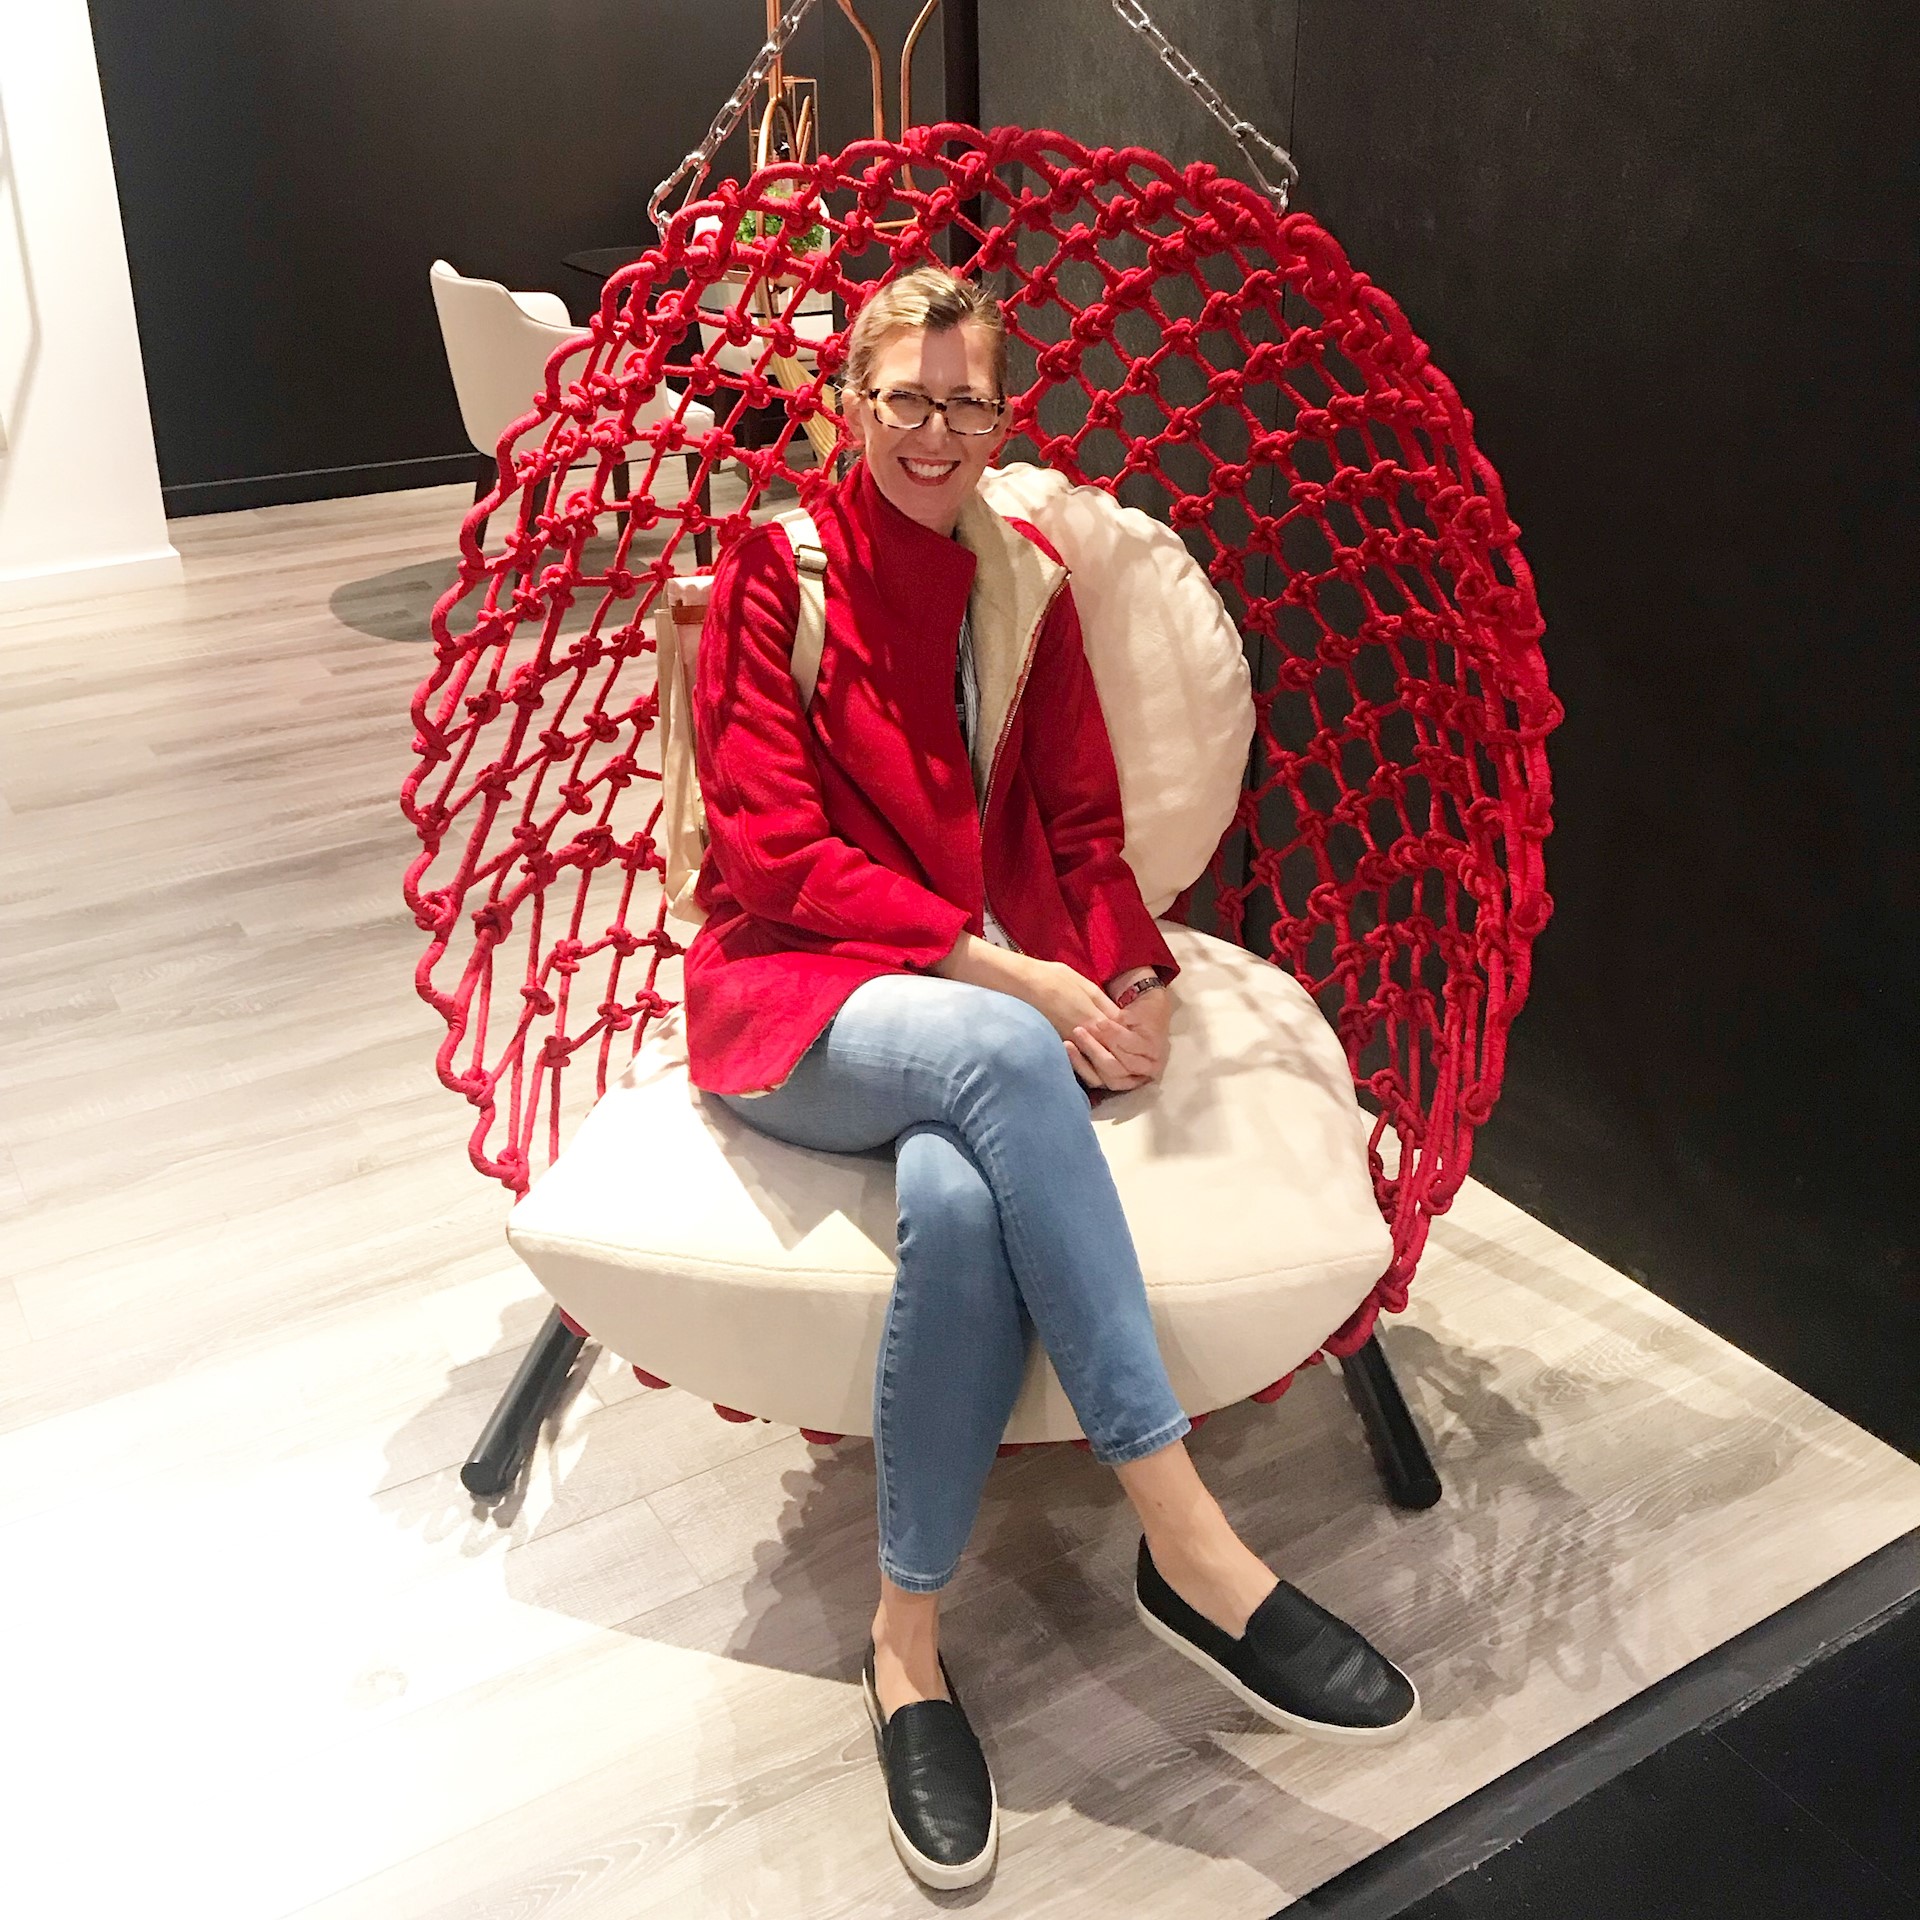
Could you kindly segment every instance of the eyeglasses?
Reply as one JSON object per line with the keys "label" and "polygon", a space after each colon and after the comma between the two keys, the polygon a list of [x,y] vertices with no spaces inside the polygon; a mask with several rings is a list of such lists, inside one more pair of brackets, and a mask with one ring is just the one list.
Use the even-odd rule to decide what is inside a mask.
{"label": "eyeglasses", "polygon": [[910,431],[924,426],[936,410],[942,415],[950,432],[963,436],[982,436],[995,431],[1007,402],[960,396],[941,401],[911,389],[883,390],[876,388],[864,390],[864,396],[871,402],[881,423],[892,428]]}

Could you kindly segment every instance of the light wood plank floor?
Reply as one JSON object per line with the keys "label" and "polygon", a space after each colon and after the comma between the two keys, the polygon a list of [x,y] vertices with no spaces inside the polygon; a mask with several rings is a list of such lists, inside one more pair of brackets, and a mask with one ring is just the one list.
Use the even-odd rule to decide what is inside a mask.
{"label": "light wood plank floor", "polygon": [[1109,1475],[1070,1449],[1002,1462],[950,1610],[950,1647],[995,1761],[1008,1829],[996,1879],[970,1896],[926,1896],[904,1878],[882,1832],[879,1778],[852,1680],[872,1599],[871,1457],[640,1388],[604,1354],[577,1382],[523,1493],[489,1513],[462,1496],[455,1468],[544,1310],[502,1241],[503,1198],[465,1163],[466,1111],[432,1079],[433,1021],[410,988],[419,937],[397,896],[412,840],[396,809],[425,611],[444,579],[464,490],[440,489],[179,522],[186,585],[10,617],[0,651],[0,1533],[4,1719],[0,1726],[0,1910],[27,1915],[343,1920],[912,1915],[944,1904],[1041,1917],[1264,1915],[1920,1521],[1920,1470],[1480,1188],[1437,1228],[1413,1310],[1387,1341],[1438,1451],[1447,1499],[1424,1516],[1387,1508],[1332,1369],[1311,1372],[1279,1406],[1216,1417],[1194,1451],[1239,1525],[1281,1568],[1366,1627],[1417,1675],[1430,1717],[1402,1746],[1359,1758],[1271,1733],[1140,1633],[1125,1600],[1133,1534]]}

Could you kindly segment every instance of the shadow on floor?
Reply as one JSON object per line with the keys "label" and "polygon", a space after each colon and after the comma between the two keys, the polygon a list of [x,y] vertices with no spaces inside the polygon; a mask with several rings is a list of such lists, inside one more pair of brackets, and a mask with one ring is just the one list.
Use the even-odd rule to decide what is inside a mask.
{"label": "shadow on floor", "polygon": [[430,621],[434,605],[458,580],[457,564],[451,559],[411,563],[367,578],[343,583],[330,595],[329,610],[343,625],[372,638],[400,642],[425,643],[431,640]]}
{"label": "shadow on floor", "polygon": [[[1490,1247],[1476,1264],[1584,1314],[1593,1336],[1556,1360],[1474,1326],[1472,1293],[1386,1330],[1385,1343],[1432,1442],[1445,1493],[1439,1507],[1413,1515],[1389,1507],[1335,1370],[1308,1369],[1278,1406],[1224,1409],[1194,1439],[1195,1460],[1239,1529],[1272,1563],[1373,1636],[1417,1677],[1431,1722],[1481,1720],[1542,1677],[1605,1702],[1650,1683],[1665,1640],[1644,1596],[1678,1573],[1689,1518],[1737,1504],[1784,1473],[1808,1442],[1774,1406],[1699,1395],[1693,1329],[1618,1295],[1585,1297],[1580,1282]],[[1294,1892],[1372,1852],[1389,1836],[1334,1815],[1318,1791],[1317,1753],[1288,1754],[1283,1779],[1253,1763],[1269,1730],[1141,1633],[1129,1602],[1136,1523],[1111,1474],[1078,1450],[1050,1447],[999,1461],[990,1479],[970,1551],[942,1612],[958,1684],[984,1733],[1005,1807],[1041,1815],[1070,1807],[1087,1819],[1251,1868]],[[709,1540],[707,1554],[733,1563],[697,1590],[619,1619],[620,1565],[611,1530],[593,1580],[542,1581],[536,1554],[504,1564],[509,1593],[663,1645],[848,1685],[857,1676],[875,1596],[873,1451],[864,1440],[825,1449],[784,1434],[713,1472],[701,1500],[747,1499],[767,1517],[736,1546]],[[459,1492],[440,1475],[402,1492],[398,1512],[408,1523],[504,1528],[529,1543],[587,1517],[564,1499],[528,1529],[517,1495],[484,1517],[434,1513]],[[766,1766],[749,1724],[725,1715],[703,1730],[709,1776],[740,1789]],[[626,1438],[598,1412],[574,1424],[566,1480],[610,1484]],[[498,1374],[512,1359],[507,1342],[486,1364]],[[594,1462],[596,1427],[606,1433],[607,1462]],[[457,1388],[472,1408],[479,1378]]]}
{"label": "shadow on floor", "polygon": [[[431,617],[436,603],[458,582],[458,559],[450,552],[447,556],[412,562],[363,579],[344,582],[329,597],[329,611],[346,627],[375,639],[418,644],[431,641]],[[613,562],[618,546],[610,533],[591,539],[581,554],[581,574],[604,572]],[[775,480],[766,487],[753,509],[756,520],[788,509],[799,496],[791,485]],[[744,489],[736,475],[726,471],[713,480],[712,504],[715,513],[732,513],[744,499]],[[665,525],[637,535],[629,554],[629,567],[639,567],[656,559],[670,531]],[[471,623],[485,589],[483,580],[449,614],[449,629],[456,634]],[[593,601],[587,598],[569,611],[562,623],[562,632],[582,631],[590,622]],[[678,505],[681,496],[668,486],[659,495],[667,506]],[[690,553],[675,564],[684,570],[693,565]],[[599,525],[607,525],[611,515],[603,515]],[[548,558],[560,559],[557,549]]]}
{"label": "shadow on floor", "polygon": [[[344,582],[330,596],[329,609],[337,620],[352,630],[380,640],[423,644],[432,641],[431,616],[441,597],[455,586],[460,575],[456,558],[413,562],[363,579]],[[483,577],[449,610],[448,627],[454,635],[470,628],[484,598],[487,582]],[[613,563],[617,548],[613,538],[595,538],[582,550],[581,573],[602,572]],[[562,619],[560,632],[570,633],[587,628],[597,601],[585,595]],[[643,543],[635,542],[635,561],[642,564],[651,557]],[[613,625],[631,617],[631,602],[626,611],[614,616]]]}

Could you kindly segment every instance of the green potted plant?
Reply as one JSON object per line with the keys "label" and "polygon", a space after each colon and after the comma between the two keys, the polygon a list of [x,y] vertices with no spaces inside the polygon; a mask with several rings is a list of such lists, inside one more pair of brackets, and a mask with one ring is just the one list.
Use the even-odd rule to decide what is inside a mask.
{"label": "green potted plant", "polygon": [[[742,218],[739,235],[742,240],[753,242],[776,239],[785,231],[786,220],[778,214],[749,211]],[[788,241],[789,250],[796,255],[817,252],[828,244],[825,227],[816,219],[802,231],[794,234]],[[789,201],[795,196],[796,183],[789,181],[773,182],[765,191],[765,199]]]}

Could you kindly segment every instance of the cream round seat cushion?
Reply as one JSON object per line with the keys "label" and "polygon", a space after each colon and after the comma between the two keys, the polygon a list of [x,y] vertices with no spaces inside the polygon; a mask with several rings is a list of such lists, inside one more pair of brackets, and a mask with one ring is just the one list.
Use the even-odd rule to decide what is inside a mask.
{"label": "cream round seat cushion", "polygon": [[[891,1150],[839,1156],[775,1142],[690,1086],[678,1013],[655,1024],[630,1068],[593,1109],[567,1150],[511,1213],[508,1239],[555,1300],[609,1349],[661,1378],[724,1406],[835,1434],[870,1434],[874,1370],[895,1267],[896,1221]],[[1179,1400],[1191,1414],[1236,1402],[1300,1365],[1361,1304],[1390,1260],[1391,1240],[1373,1196],[1365,1158],[1366,1126],[1340,1044],[1309,995],[1289,974],[1232,944],[1169,923],[1162,928],[1180,964],[1169,1067],[1161,1083],[1104,1101],[1093,1115],[1139,1253],[1160,1346]],[[1072,1439],[1081,1427],[1037,1339],[1005,1437],[1016,1442]]]}
{"label": "cream round seat cushion", "polygon": [[980,481],[980,495],[1000,515],[1026,519],[1045,535],[1067,565],[1088,659],[1116,760],[1126,832],[1124,851],[1149,911],[1160,916],[1204,869],[1232,821],[1241,797],[1255,717],[1243,640],[1214,586],[1175,533],[1140,510],[1123,506],[1101,488],[1076,485],[1058,472],[1027,463],[988,469]]}

